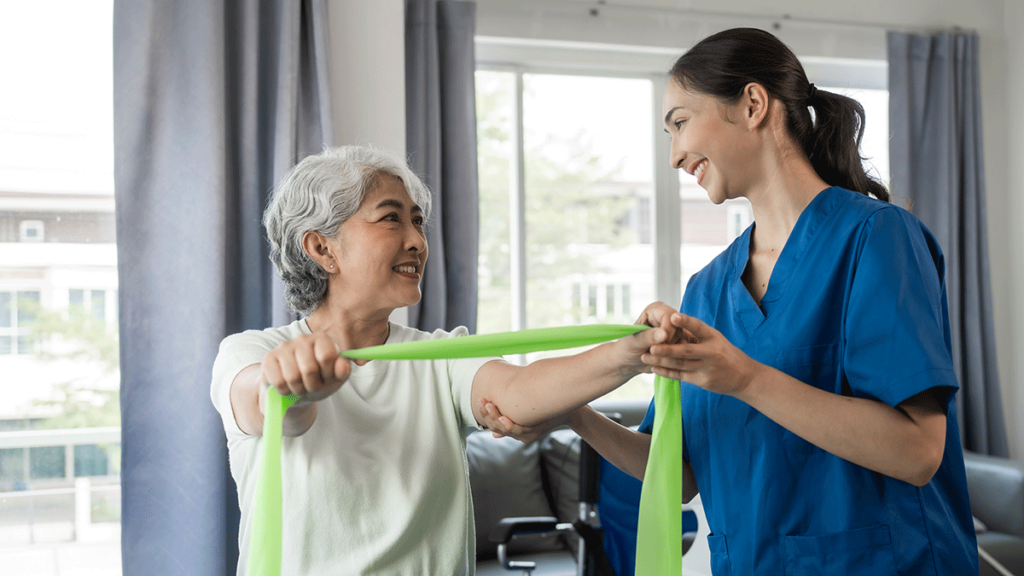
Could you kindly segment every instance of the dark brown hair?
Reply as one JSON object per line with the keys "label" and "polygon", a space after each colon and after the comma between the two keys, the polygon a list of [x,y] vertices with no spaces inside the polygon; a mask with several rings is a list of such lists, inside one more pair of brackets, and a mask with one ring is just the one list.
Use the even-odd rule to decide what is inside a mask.
{"label": "dark brown hair", "polygon": [[[742,95],[745,87],[752,82],[764,86],[770,98],[780,101],[785,109],[785,125],[789,134],[805,153],[817,173],[826,183],[873,196],[888,203],[891,195],[882,183],[865,172],[859,150],[864,131],[865,114],[861,103],[845,96],[817,89],[810,83],[800,62],[789,48],[771,33],[755,28],[736,28],[717,33],[702,40],[678,59],[669,74],[685,89],[713,96],[725,103],[735,103]],[[809,108],[814,110],[813,118]]]}

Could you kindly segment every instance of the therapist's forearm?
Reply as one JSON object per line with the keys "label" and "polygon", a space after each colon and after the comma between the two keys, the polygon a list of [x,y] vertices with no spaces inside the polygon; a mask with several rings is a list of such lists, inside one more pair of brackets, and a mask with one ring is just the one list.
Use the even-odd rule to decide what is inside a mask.
{"label": "therapist's forearm", "polygon": [[[645,473],[649,457],[652,436],[620,425],[589,406],[585,406],[569,415],[568,425],[600,454],[604,459],[624,472],[642,481]],[[682,499],[685,504],[696,496],[698,492],[692,466],[689,462],[683,461]]]}
{"label": "therapist's forearm", "polygon": [[568,425],[603,457],[616,467],[639,480],[643,480],[650,451],[651,435],[640,433],[620,425],[589,406],[585,406],[569,415]]}
{"label": "therapist's forearm", "polygon": [[916,421],[905,412],[878,401],[842,396],[807,385],[774,368],[763,365],[749,385],[736,396],[769,418],[802,438],[824,450],[860,466],[918,486],[926,484],[941,464],[945,433],[945,415],[941,413],[925,413]]}

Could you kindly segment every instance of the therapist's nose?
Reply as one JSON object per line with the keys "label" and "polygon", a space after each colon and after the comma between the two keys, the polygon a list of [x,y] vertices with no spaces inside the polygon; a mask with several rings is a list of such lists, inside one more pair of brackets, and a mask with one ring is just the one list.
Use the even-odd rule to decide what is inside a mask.
{"label": "therapist's nose", "polygon": [[670,148],[670,164],[672,168],[678,169],[682,169],[685,165],[687,154],[678,143],[678,139],[673,138]]}

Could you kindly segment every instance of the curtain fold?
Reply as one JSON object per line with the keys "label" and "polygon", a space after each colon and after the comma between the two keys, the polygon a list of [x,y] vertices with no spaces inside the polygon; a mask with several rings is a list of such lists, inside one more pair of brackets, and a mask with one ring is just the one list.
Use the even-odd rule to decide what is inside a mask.
{"label": "curtain fold", "polygon": [[183,0],[175,3],[152,0],[114,1],[114,86],[115,190],[120,300],[122,446],[122,563],[125,576],[236,573],[238,516],[237,495],[229,472],[222,424],[209,399],[211,368],[221,338],[233,332],[285,323],[290,317],[274,273],[260,220],[271,187],[296,161],[328,144],[332,133],[327,62],[326,7],[324,0]]}
{"label": "curtain fold", "polygon": [[433,203],[432,221],[427,228],[429,255],[421,286],[423,295],[420,304],[409,308],[409,325],[428,331],[439,328],[450,330],[460,325],[466,326],[472,334],[476,331],[478,285],[477,276],[479,227],[475,97],[475,56],[473,40],[475,28],[475,4],[470,2],[435,0],[405,0],[406,147],[411,166],[431,190]]}
{"label": "curtain fold", "polygon": [[1008,456],[1008,443],[1001,398],[994,332],[986,218],[978,50],[978,38],[974,35],[947,33],[928,36],[891,32],[887,35],[890,105],[890,166],[893,197],[909,199],[911,210],[934,232],[944,252],[954,364],[962,390],[957,397],[962,442],[968,450],[998,456]]}

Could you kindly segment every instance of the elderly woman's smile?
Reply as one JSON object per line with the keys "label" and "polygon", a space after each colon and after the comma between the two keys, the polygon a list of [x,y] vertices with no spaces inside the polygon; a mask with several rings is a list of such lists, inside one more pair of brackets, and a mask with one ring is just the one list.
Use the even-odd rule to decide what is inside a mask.
{"label": "elderly woman's smile", "polygon": [[417,303],[421,297],[419,285],[427,255],[427,244],[423,229],[424,217],[422,209],[411,198],[402,181],[392,175],[380,175],[375,186],[368,190],[355,214],[340,226],[337,236],[327,241],[331,254],[337,259],[337,274],[331,277],[337,286],[328,289],[350,296],[345,299],[355,305],[377,308],[397,308]]}
{"label": "elderly woman's smile", "polygon": [[410,278],[419,280],[420,276],[419,269],[419,264],[418,262],[415,264],[399,265],[392,268],[401,275]]}

